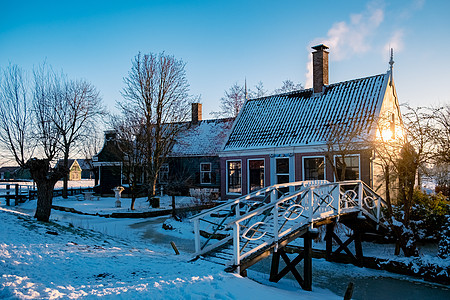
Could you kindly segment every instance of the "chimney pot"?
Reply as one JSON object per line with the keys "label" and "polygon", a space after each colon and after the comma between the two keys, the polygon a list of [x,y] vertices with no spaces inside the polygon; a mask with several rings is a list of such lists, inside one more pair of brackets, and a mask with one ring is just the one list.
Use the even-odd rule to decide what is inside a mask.
{"label": "chimney pot", "polygon": [[192,124],[198,124],[198,122],[202,120],[202,104],[200,103],[192,103]]}
{"label": "chimney pot", "polygon": [[314,93],[322,93],[324,85],[328,85],[329,83],[328,57],[329,52],[325,50],[330,48],[325,45],[322,44],[312,47],[312,49],[317,50],[313,54],[313,87]]}

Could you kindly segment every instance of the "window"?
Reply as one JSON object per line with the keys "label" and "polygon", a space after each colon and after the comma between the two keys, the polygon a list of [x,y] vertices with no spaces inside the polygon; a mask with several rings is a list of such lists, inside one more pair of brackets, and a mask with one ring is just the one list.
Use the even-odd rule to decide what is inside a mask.
{"label": "window", "polygon": [[303,165],[304,173],[303,180],[324,180],[325,178],[325,167],[324,158],[322,157],[305,157],[303,160]]}
{"label": "window", "polygon": [[253,192],[260,189],[264,187],[264,159],[252,159],[248,161],[249,179],[249,192]]}
{"label": "window", "polygon": [[160,168],[159,170],[159,174],[158,179],[159,177],[159,183],[168,183],[169,175],[169,164],[167,163],[163,163]]}
{"label": "window", "polygon": [[[342,160],[342,156],[335,156],[335,163],[339,181],[348,180],[359,180],[360,178],[359,163],[359,155],[353,155],[349,156],[345,156],[345,158],[343,162]],[[344,161],[345,163],[345,174],[343,177],[342,174],[344,168]]]}
{"label": "window", "polygon": [[240,193],[242,192],[241,183],[241,161],[227,161],[227,193]]}
{"label": "window", "polygon": [[212,183],[211,178],[211,163],[200,163],[200,183],[203,184],[210,184]]}
{"label": "window", "polygon": [[277,158],[276,161],[276,182],[277,184],[284,183],[288,183],[289,181],[289,158]]}
{"label": "window", "polygon": [[[289,178],[289,158],[276,158],[276,183],[279,184],[283,183],[287,183],[290,181]],[[283,194],[289,192],[289,187],[287,187],[279,189],[278,197],[279,197]]]}

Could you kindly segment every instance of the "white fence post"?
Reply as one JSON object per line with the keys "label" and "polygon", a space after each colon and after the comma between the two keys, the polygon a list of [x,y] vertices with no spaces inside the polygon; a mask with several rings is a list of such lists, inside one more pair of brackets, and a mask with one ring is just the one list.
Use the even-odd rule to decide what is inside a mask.
{"label": "white fence post", "polygon": [[340,189],[340,185],[339,183],[335,183],[334,186],[333,198],[335,199],[335,205],[337,205],[336,211],[339,216],[340,213],[340,206],[341,200]]}
{"label": "white fence post", "polygon": [[[274,229],[274,240],[277,244],[278,242],[279,233],[278,222],[278,217],[279,209],[278,204],[275,204],[274,211],[274,219],[273,217],[274,223],[273,227]],[[278,246],[279,245],[275,246],[278,247]]]}
{"label": "white fence post", "polygon": [[363,205],[363,197],[364,199],[363,192],[364,194],[363,190],[363,186],[361,180],[358,185],[358,196],[359,200],[358,202],[360,211],[362,211]]}
{"label": "white fence post", "polygon": [[274,188],[271,192],[270,197],[270,202],[272,203],[276,201],[277,199],[277,190],[275,189]]}
{"label": "white fence post", "polygon": [[240,260],[240,249],[239,240],[240,236],[239,229],[239,224],[236,222],[235,221],[233,228],[233,253],[235,264],[237,267],[237,272],[240,273],[240,266],[239,268]]}
{"label": "white fence post", "polygon": [[238,219],[240,216],[240,202],[238,201],[236,205],[235,210],[236,219]]}
{"label": "white fence post", "polygon": [[376,210],[377,208],[376,215],[377,220],[378,224],[380,222],[381,206],[381,201],[380,197],[377,197],[377,205]]}
{"label": "white fence post", "polygon": [[313,192],[312,187],[311,187],[308,192],[310,194],[308,195],[309,201],[309,209],[308,207],[309,213],[308,219],[311,229],[313,225],[312,219],[313,221],[313,213],[314,207],[313,196]]}
{"label": "white fence post", "polygon": [[194,224],[195,242],[195,250],[196,254],[200,252],[201,248],[200,241],[199,224],[199,219],[194,219]]}

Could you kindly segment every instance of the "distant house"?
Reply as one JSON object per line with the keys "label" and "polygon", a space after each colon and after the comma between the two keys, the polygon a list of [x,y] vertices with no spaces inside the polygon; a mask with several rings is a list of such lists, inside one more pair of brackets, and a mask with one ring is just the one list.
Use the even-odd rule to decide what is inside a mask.
{"label": "distant house", "polygon": [[31,176],[30,171],[17,166],[6,166],[0,168],[0,180],[17,180],[22,179],[27,180],[31,179]]}
{"label": "distant house", "polygon": [[[383,118],[388,119],[392,129],[400,123],[400,111],[392,75],[392,69],[383,74],[332,84],[328,83],[328,47],[321,45],[313,47],[313,88],[259,98],[246,101],[220,154],[222,177],[222,199],[234,198],[273,184],[305,180],[362,180],[374,188],[379,188],[373,150],[362,142],[365,138],[374,138],[377,128],[377,122]],[[339,171],[343,167],[342,157],[336,150],[330,158],[330,142],[332,135],[356,133],[354,141],[360,141],[345,157],[346,172],[345,178],[336,178],[333,166]],[[337,142],[333,147],[338,148]]]}
{"label": "distant house", "polygon": [[[176,182],[178,192],[185,195],[189,194],[190,189],[216,191],[217,196],[220,189],[221,175],[218,153],[222,148],[226,138],[231,129],[234,118],[202,120],[202,105],[198,103],[192,103],[192,121],[179,124],[187,127],[179,134],[167,160],[160,169],[158,183],[159,190],[163,192],[169,188],[173,189]],[[112,189],[116,186],[126,184],[122,168],[123,155],[118,148],[115,131],[106,131],[103,149],[93,157],[93,166],[98,169],[99,177],[99,184],[94,190],[101,194],[112,194]]]}
{"label": "distant house", "polygon": [[[94,179],[94,174],[91,165],[91,160],[85,159],[70,159],[68,160],[69,172],[69,180],[74,181],[80,180],[83,179]],[[57,161],[57,165],[62,164],[63,164],[63,160],[61,159]]]}

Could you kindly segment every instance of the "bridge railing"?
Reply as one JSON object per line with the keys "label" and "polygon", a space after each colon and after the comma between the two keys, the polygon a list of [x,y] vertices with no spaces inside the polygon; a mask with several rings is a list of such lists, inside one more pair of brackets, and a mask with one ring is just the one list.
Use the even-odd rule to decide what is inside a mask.
{"label": "bridge railing", "polygon": [[[333,183],[327,182],[314,183],[298,182],[272,186],[239,198],[193,217],[194,225],[196,249],[196,255],[200,255],[220,246],[232,240],[233,244],[233,260],[231,264],[239,265],[241,260],[260,250],[281,240],[307,225],[311,227],[315,221],[334,216],[338,216],[344,213],[358,212],[372,219],[376,222],[380,222],[381,208],[384,204],[383,199],[361,181],[350,181]],[[295,188],[280,196],[280,189],[290,186]],[[200,225],[206,224],[210,226],[209,231]]]}
{"label": "bridge railing", "polygon": [[[232,239],[232,228],[229,224],[231,221],[256,209],[276,200],[281,196],[318,184],[328,183],[328,181],[322,180],[306,181],[278,184],[258,190],[247,195],[232,200],[196,215],[190,219],[194,223],[195,245],[196,255],[200,255],[220,246],[226,243]],[[286,193],[286,188],[290,191]]]}

